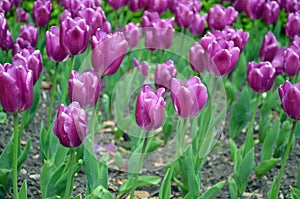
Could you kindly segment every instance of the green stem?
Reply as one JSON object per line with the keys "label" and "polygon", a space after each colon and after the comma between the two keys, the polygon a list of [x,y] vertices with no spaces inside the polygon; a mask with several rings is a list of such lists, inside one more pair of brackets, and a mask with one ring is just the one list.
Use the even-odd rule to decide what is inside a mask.
{"label": "green stem", "polygon": [[70,159],[69,168],[68,168],[69,170],[67,182],[65,194],[65,197],[63,198],[67,199],[71,198],[70,195],[72,195],[73,189],[73,187],[71,187],[73,175],[73,168],[75,157],[75,151],[72,149],[70,149]]}
{"label": "green stem", "polygon": [[67,77],[65,85],[63,92],[62,101],[62,102],[60,103],[65,104],[67,95],[68,93],[68,83],[70,76],[71,73],[74,67],[75,62],[75,58],[74,56],[76,55],[72,55],[71,58],[71,66],[69,67],[69,71],[67,71],[66,77]]}
{"label": "green stem", "polygon": [[258,92],[256,99],[255,105],[252,116],[248,130],[248,134],[249,132],[253,127],[255,119],[256,114],[259,104],[261,96],[260,92],[259,94]]}
{"label": "green stem", "polygon": [[50,128],[50,125],[52,113],[53,103],[56,89],[57,75],[58,71],[58,67],[59,63],[57,62],[56,61],[55,72],[53,82],[53,83],[51,91],[50,103],[48,111],[47,128]]}
{"label": "green stem", "polygon": [[94,138],[96,122],[96,115],[98,107],[98,104],[99,100],[97,100],[97,101],[93,108],[93,111],[90,125],[90,129],[89,133],[91,137],[91,153],[92,151],[94,155]]}
{"label": "green stem", "polygon": [[184,140],[186,129],[186,125],[188,122],[184,119],[180,118],[179,123],[180,121],[179,131],[177,131],[177,133],[176,138],[177,136],[176,143],[176,151],[175,158],[177,158],[181,155],[183,154]]}
{"label": "green stem", "polygon": [[17,199],[19,198],[18,191],[17,177],[18,173],[17,168],[18,148],[19,145],[18,140],[18,113],[15,113],[14,116],[14,132],[13,137],[14,141],[13,158],[13,186],[14,198]]}
{"label": "green stem", "polygon": [[141,168],[142,167],[145,153],[148,140],[148,131],[146,134],[146,138],[145,136],[143,146],[142,148],[141,157],[139,162],[137,174],[136,172],[135,175],[133,185],[131,190],[130,199],[133,199],[134,197],[134,193],[136,189],[138,181],[138,179]]}
{"label": "green stem", "polygon": [[277,192],[276,192],[278,196],[279,189],[280,191],[280,186],[282,178],[284,172],[285,166],[287,162],[288,156],[291,150],[293,138],[294,137],[294,133],[297,122],[298,121],[294,120],[293,123],[292,129],[290,134],[288,142],[284,155],[282,163],[279,174],[276,189],[277,187]]}

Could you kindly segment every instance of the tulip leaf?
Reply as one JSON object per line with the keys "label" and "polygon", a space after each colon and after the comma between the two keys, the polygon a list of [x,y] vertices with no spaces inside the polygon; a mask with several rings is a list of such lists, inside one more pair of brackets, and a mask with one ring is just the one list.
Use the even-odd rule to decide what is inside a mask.
{"label": "tulip leaf", "polygon": [[268,199],[277,199],[278,197],[278,192],[279,190],[277,188],[277,176],[275,176],[272,183],[271,188],[268,194]]}
{"label": "tulip leaf", "polygon": [[235,155],[237,151],[238,150],[236,145],[233,139],[230,138],[229,142],[230,148],[230,155],[232,160],[234,161],[235,157]]}
{"label": "tulip leaf", "polygon": [[260,177],[264,175],[268,172],[276,165],[281,162],[281,158],[276,158],[278,159],[271,159],[262,161],[260,164],[259,163],[256,169],[256,174],[257,172],[258,177]]}
{"label": "tulip leaf", "polygon": [[215,198],[215,197],[223,187],[225,185],[226,181],[222,181],[218,183],[211,187],[202,194],[198,199],[211,199]]}
{"label": "tulip leaf", "polygon": [[29,153],[31,145],[31,142],[30,137],[27,141],[26,145],[24,150],[18,158],[18,164],[19,170],[21,166],[26,159]]}
{"label": "tulip leaf", "polygon": [[20,199],[27,199],[27,183],[25,179],[24,182],[23,181],[22,185],[20,189],[19,196]]}
{"label": "tulip leaf", "polygon": [[86,196],[86,199],[114,199],[113,195],[106,189],[101,185],[100,185],[94,189],[90,194]]}
{"label": "tulip leaf", "polygon": [[300,190],[296,188],[291,187],[291,198],[294,199],[300,199]]}
{"label": "tulip leaf", "polygon": [[173,167],[170,168],[169,167],[164,177],[164,179],[161,186],[159,194],[159,199],[161,199],[170,198],[171,192],[171,181],[173,174]]}
{"label": "tulip leaf", "polygon": [[82,199],[82,195],[80,194],[78,194],[78,195],[73,198],[75,199]]}
{"label": "tulip leaf", "polygon": [[270,159],[272,156],[274,151],[275,143],[279,134],[279,129],[280,131],[279,125],[280,127],[280,121],[278,120],[273,127],[273,128],[269,130],[266,134],[265,140],[264,140],[261,153],[261,161]]}
{"label": "tulip leaf", "polygon": [[5,124],[7,120],[7,114],[4,112],[0,112],[0,124]]}
{"label": "tulip leaf", "polygon": [[274,154],[274,158],[278,158],[281,157],[284,153],[290,132],[291,132],[291,127],[292,129],[291,123],[287,120],[283,122],[281,127],[280,130],[278,138],[276,144],[276,148]]}
{"label": "tulip leaf", "polygon": [[228,180],[229,187],[230,197],[232,199],[237,199],[238,197],[237,192],[238,194],[238,190],[237,185],[235,181],[232,177],[229,177]]}

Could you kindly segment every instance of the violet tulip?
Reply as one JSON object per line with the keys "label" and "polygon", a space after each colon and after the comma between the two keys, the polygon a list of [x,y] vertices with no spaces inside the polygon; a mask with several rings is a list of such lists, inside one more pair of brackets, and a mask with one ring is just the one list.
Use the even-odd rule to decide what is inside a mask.
{"label": "violet tulip", "polygon": [[205,71],[208,67],[208,64],[211,63],[210,59],[208,54],[201,45],[202,44],[196,43],[195,44],[194,43],[190,49],[189,56],[190,54],[190,65],[193,71],[198,72],[196,73],[201,73]]}
{"label": "violet tulip", "polygon": [[11,34],[9,30],[7,30],[6,37],[7,38],[3,38],[0,42],[0,48],[5,51],[7,51],[11,49],[12,49],[13,45],[13,39]]}
{"label": "violet tulip", "polygon": [[277,21],[280,10],[279,4],[275,1],[272,1],[265,3],[263,13],[263,19],[266,24],[273,24]]}
{"label": "violet tulip", "polygon": [[284,70],[287,75],[291,77],[297,75],[300,69],[300,56],[291,48],[287,48],[284,53],[284,61],[285,59],[283,66],[284,66]]}
{"label": "violet tulip", "polygon": [[158,13],[157,12],[153,12],[145,11],[142,17],[142,23],[141,23],[143,28],[151,27],[153,22],[155,22],[161,19],[160,18],[160,17]]}
{"label": "violet tulip", "polygon": [[121,7],[125,6],[128,0],[108,0],[108,2],[113,9],[116,10],[120,9]]}
{"label": "violet tulip", "polygon": [[123,60],[128,48],[128,44],[123,33],[119,32],[117,32],[113,34],[108,34],[98,29],[96,33],[97,34],[92,37],[91,41],[93,49],[92,54],[92,64],[96,72],[100,73],[102,75],[111,75],[115,73],[120,66]]}
{"label": "violet tulip", "polygon": [[4,13],[0,13],[0,40],[2,40],[6,38],[6,35],[8,28],[7,20],[6,19]]}
{"label": "violet tulip", "polygon": [[149,0],[148,8],[146,8],[150,11],[156,12],[160,14],[164,12],[168,9],[169,5],[169,0]]}
{"label": "violet tulip", "polygon": [[[230,40],[234,42],[234,46],[239,48],[241,52],[243,50],[249,38],[249,34],[248,32],[244,32],[242,29],[236,30],[233,28],[228,26],[221,32],[223,39],[224,37],[227,41],[231,41]],[[219,33],[217,31],[213,33],[215,34],[215,35]]]}
{"label": "violet tulip", "polygon": [[181,3],[179,3],[176,9],[175,16],[175,20],[177,24],[180,28],[184,28],[184,29],[188,28],[192,25],[195,13],[194,12],[191,6]]}
{"label": "violet tulip", "polygon": [[55,26],[51,26],[50,31],[47,31],[46,34],[46,50],[48,57],[52,60],[56,62],[62,62],[68,59],[69,57],[69,55],[67,51],[60,43],[60,31],[59,27]]}
{"label": "violet tulip", "polygon": [[57,137],[62,145],[69,148],[74,148],[80,145],[83,141],[86,136],[88,130],[87,117],[86,113],[85,112],[80,106],[78,102],[73,102],[68,106],[64,106],[66,105],[61,104],[58,110],[57,117],[57,118],[54,122],[53,131],[54,133]]}
{"label": "violet tulip", "polygon": [[12,0],[1,0],[0,3],[0,12],[2,12],[6,13],[10,11],[13,5],[13,4]]}
{"label": "violet tulip", "polygon": [[199,77],[194,76],[190,78],[184,83],[181,81],[175,78],[172,79],[171,84],[171,96],[173,104],[176,110],[180,117],[185,118],[196,117],[205,104],[208,98],[207,89],[203,83],[201,81]]}
{"label": "violet tulip", "polygon": [[17,20],[21,22],[26,22],[28,19],[30,15],[28,12],[27,12],[22,8],[17,8],[16,11]]}
{"label": "violet tulip", "polygon": [[95,105],[99,97],[100,92],[102,87],[102,83],[101,80],[95,71],[90,69],[86,70],[80,74],[80,73],[74,70],[71,73],[70,78],[68,82],[68,92],[69,98],[71,102],[77,101],[80,105],[80,106],[84,108],[91,107]]}
{"label": "violet tulip", "polygon": [[18,37],[13,45],[12,51],[12,55],[16,55],[15,54],[22,51],[22,49],[23,49],[27,48],[32,47],[30,42],[20,37]]}
{"label": "violet tulip", "polygon": [[172,79],[176,77],[177,73],[177,71],[172,60],[169,60],[164,63],[160,64],[157,65],[156,68],[154,79],[155,84],[156,88],[165,88],[165,90],[170,90],[171,88],[171,83]]}
{"label": "violet tulip", "polygon": [[37,82],[43,69],[42,57],[40,51],[32,48],[27,48],[29,49],[24,49],[19,53],[15,54],[12,60],[12,64],[13,66],[17,66],[20,65],[25,66],[30,70],[32,70],[33,81],[33,85]]}
{"label": "violet tulip", "polygon": [[287,13],[291,13],[296,12],[300,10],[300,2],[297,0],[285,0],[283,4],[284,4],[285,9]]}
{"label": "violet tulip", "polygon": [[21,112],[30,108],[32,104],[33,100],[33,75],[31,70],[28,70],[26,66],[19,65],[17,66],[13,66],[9,64],[5,64],[4,66],[0,65],[0,100],[3,107],[5,111],[14,113]]}
{"label": "violet tulip", "polygon": [[284,60],[285,62],[284,54],[286,50],[286,47],[282,47],[277,50],[276,54],[271,63],[274,68],[275,68],[276,72],[275,76],[276,76],[283,73],[284,71]]}
{"label": "violet tulip", "polygon": [[36,47],[35,46],[37,42],[38,36],[38,31],[36,27],[35,27],[31,24],[26,24],[21,27],[19,37],[23,38],[23,39],[28,41],[32,47]]}
{"label": "violet tulip", "polygon": [[160,88],[155,93],[150,85],[144,85],[141,90],[141,91],[138,96],[136,104],[136,121],[138,125],[139,126],[147,131],[153,130],[159,128],[162,124],[164,120],[164,111],[166,104],[163,97],[165,92],[164,88]]}
{"label": "violet tulip", "polygon": [[260,49],[259,56],[261,60],[266,61],[272,61],[279,47],[278,44],[277,40],[275,36],[272,32],[268,32],[268,34],[266,34],[262,43],[262,45]]}
{"label": "violet tulip", "polygon": [[288,17],[285,28],[286,35],[290,37],[291,38],[292,38],[297,35],[300,36],[300,12],[295,12],[297,13],[290,13],[288,16]]}
{"label": "violet tulip", "polygon": [[34,2],[33,9],[33,19],[36,24],[40,27],[43,27],[47,25],[50,19],[52,8],[52,1],[48,0],[38,0]]}
{"label": "violet tulip", "polygon": [[276,71],[274,67],[272,66],[270,62],[266,61],[267,62],[262,62],[258,63],[253,61],[248,63],[248,72],[247,70],[248,81],[250,88],[254,91],[260,93],[268,91],[272,86],[274,81]]}
{"label": "violet tulip", "polygon": [[293,84],[288,81],[286,81],[283,85],[279,86],[278,90],[281,101],[281,106],[287,115],[294,120],[300,120],[300,105],[299,107],[300,101],[300,82]]}
{"label": "violet tulip", "polygon": [[207,21],[208,21],[208,27],[212,30],[222,30],[226,27],[224,26],[231,26],[235,21],[237,17],[238,13],[234,8],[230,6],[226,8],[221,5],[218,4],[209,9]]}
{"label": "violet tulip", "polygon": [[139,24],[136,24],[132,22],[130,22],[124,27],[124,31],[125,37],[127,41],[130,48],[134,48],[138,43],[142,35],[141,29]]}
{"label": "violet tulip", "polygon": [[255,19],[259,19],[262,15],[264,10],[265,0],[247,0],[246,9],[246,13],[249,18],[253,20]]}
{"label": "violet tulip", "polygon": [[131,10],[129,11],[136,12],[141,8],[139,4],[139,0],[128,0],[128,4],[127,2],[128,8]]}
{"label": "violet tulip", "polygon": [[134,56],[133,61],[134,65],[142,75],[146,78],[148,75],[149,65],[146,61],[142,61],[140,64],[139,62]]}
{"label": "violet tulip", "polygon": [[196,35],[194,36],[198,36],[201,35],[204,31],[206,23],[207,18],[207,14],[204,14],[202,17],[200,14],[196,14],[194,17],[194,18],[189,30],[190,30],[191,34]]}
{"label": "violet tulip", "polygon": [[79,11],[78,15],[84,19],[89,27],[90,35],[96,34],[95,33],[98,28],[102,28],[103,25],[106,20],[105,14],[101,7],[98,7],[94,9],[92,8],[83,8],[83,9]]}
{"label": "violet tulip", "polygon": [[63,47],[68,50],[69,54],[74,55],[80,54],[84,52],[86,49],[88,45],[89,35],[89,28],[84,19],[77,17],[74,19],[68,17],[61,23],[60,32],[60,41]]}

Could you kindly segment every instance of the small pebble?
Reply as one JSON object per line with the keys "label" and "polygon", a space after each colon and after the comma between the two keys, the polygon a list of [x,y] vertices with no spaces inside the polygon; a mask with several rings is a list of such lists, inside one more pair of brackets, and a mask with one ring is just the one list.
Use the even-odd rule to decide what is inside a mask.
{"label": "small pebble", "polygon": [[40,174],[33,174],[28,177],[34,180],[36,180],[40,179]]}
{"label": "small pebble", "polygon": [[24,169],[21,169],[20,171],[20,175],[26,175],[27,173],[28,172]]}

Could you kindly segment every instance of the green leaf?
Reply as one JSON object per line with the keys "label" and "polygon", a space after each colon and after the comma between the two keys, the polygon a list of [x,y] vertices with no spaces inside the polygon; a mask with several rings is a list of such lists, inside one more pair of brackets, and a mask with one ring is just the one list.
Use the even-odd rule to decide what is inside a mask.
{"label": "green leaf", "polygon": [[159,195],[159,199],[161,199],[170,198],[171,192],[171,181],[173,174],[173,167],[170,168],[169,167],[166,173],[160,189]]}
{"label": "green leaf", "polygon": [[0,124],[5,124],[7,120],[7,114],[4,112],[0,112]]}
{"label": "green leaf", "polygon": [[146,153],[150,153],[154,151],[164,143],[164,141],[162,140],[154,140],[154,141],[152,140],[149,144],[148,146],[147,144]]}
{"label": "green leaf", "polygon": [[226,181],[222,181],[218,183],[213,186],[204,192],[204,194],[200,195],[202,196],[197,199],[213,199],[219,192],[223,187],[224,186]]}
{"label": "green leaf", "polygon": [[237,199],[238,197],[237,192],[238,194],[238,190],[237,185],[234,179],[230,177],[229,176],[228,181],[230,194],[230,198],[233,199]]}
{"label": "green leaf", "polygon": [[274,153],[274,157],[277,158],[281,157],[284,153],[290,132],[291,132],[291,127],[292,129],[291,123],[287,120],[283,122],[281,127],[280,130],[276,145],[276,148]]}
{"label": "green leaf", "polygon": [[270,191],[268,194],[268,199],[277,199],[278,197],[278,192],[279,190],[277,188],[277,177],[275,176],[272,183]]}
{"label": "green leaf", "polygon": [[106,189],[103,186],[99,185],[94,191],[87,196],[86,195],[86,199],[114,199],[113,195]]}
{"label": "green leaf", "polygon": [[243,184],[241,183],[246,182],[249,180],[247,180],[251,173],[254,169],[255,168],[254,155],[254,148],[252,148],[245,156],[241,162],[239,169],[238,178],[238,184]]}
{"label": "green leaf", "polygon": [[77,195],[77,197],[76,195],[74,199],[82,199],[82,195],[80,194]]}
{"label": "green leaf", "polygon": [[25,179],[24,182],[23,181],[22,185],[20,189],[19,196],[20,199],[27,199],[27,183]]}
{"label": "green leaf", "polygon": [[276,165],[281,162],[281,158],[276,158],[278,159],[271,159],[262,161],[260,164],[259,163],[256,169],[256,174],[260,177],[264,175],[268,172]]}
{"label": "green leaf", "polygon": [[272,129],[269,130],[266,134],[265,140],[264,140],[261,153],[261,161],[270,159],[272,157],[274,150],[274,146],[278,136],[280,128],[279,129],[280,123],[280,121],[278,120]]}
{"label": "green leaf", "polygon": [[227,96],[228,103],[232,103],[235,99],[238,92],[238,90],[236,86],[232,83],[230,81],[226,81],[225,84],[225,88]]}
{"label": "green leaf", "polygon": [[2,168],[4,169],[0,169],[0,184],[5,184],[3,183],[8,181],[8,178],[10,174],[12,171],[12,169],[8,169]]}
{"label": "green leaf", "polygon": [[233,139],[230,138],[229,142],[230,148],[230,155],[232,160],[234,161],[234,158],[236,157],[234,157],[237,151],[238,150],[236,145]]}
{"label": "green leaf", "polygon": [[29,137],[28,139],[24,150],[18,158],[18,168],[20,168],[23,163],[26,159],[29,153],[31,145],[31,141]]}
{"label": "green leaf", "polygon": [[300,199],[300,190],[295,188],[291,187],[291,198],[294,199]]}

